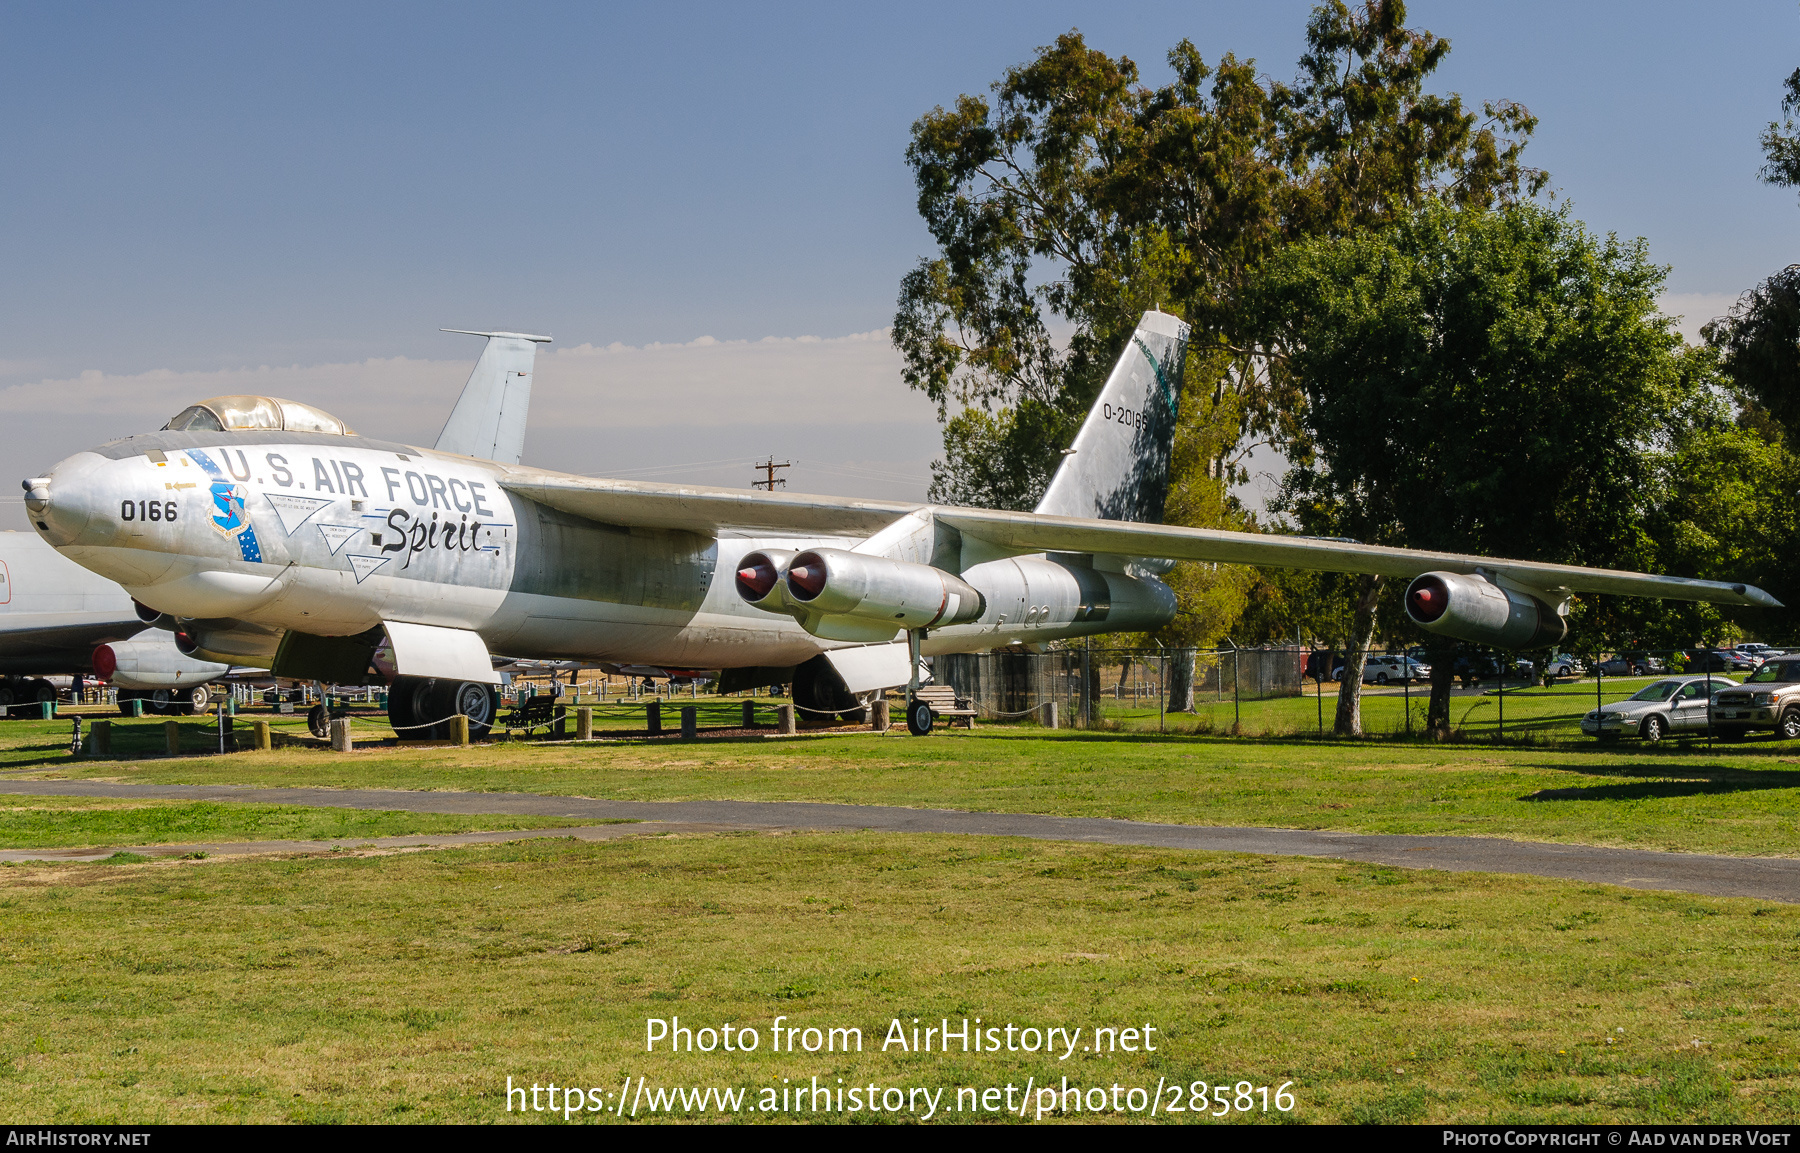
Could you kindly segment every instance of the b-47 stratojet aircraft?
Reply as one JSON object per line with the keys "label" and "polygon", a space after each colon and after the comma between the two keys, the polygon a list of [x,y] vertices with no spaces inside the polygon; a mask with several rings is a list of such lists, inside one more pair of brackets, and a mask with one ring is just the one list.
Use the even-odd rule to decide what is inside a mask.
{"label": "b-47 stratojet aircraft", "polygon": [[[820,712],[852,712],[871,691],[916,684],[918,656],[1158,627],[1173,618],[1176,598],[1158,577],[1179,559],[1380,574],[1409,580],[1405,610],[1425,630],[1508,649],[1546,646],[1562,638],[1570,596],[1587,591],[1773,607],[1769,594],[1741,584],[1154,524],[1164,504],[1187,332],[1179,319],[1156,311],[1143,316],[1034,513],[589,478],[522,466],[524,419],[538,335],[487,332],[488,343],[436,447],[428,449],[367,438],[310,405],[266,397],[218,397],[187,408],[161,429],[76,454],[23,485],[36,530],[64,555],[126,587],[143,617],[177,629],[186,649],[208,660],[265,665],[277,676],[360,684],[373,663],[390,679],[390,722],[403,731],[442,729],[459,712],[484,733],[497,708],[492,654],[723,670],[722,690],[791,681],[796,704]],[[909,729],[930,731],[929,705],[909,695]]]}

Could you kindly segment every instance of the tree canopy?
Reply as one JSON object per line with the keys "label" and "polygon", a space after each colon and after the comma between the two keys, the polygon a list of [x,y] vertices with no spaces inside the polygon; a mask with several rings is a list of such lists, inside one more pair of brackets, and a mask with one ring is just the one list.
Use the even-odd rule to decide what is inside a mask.
{"label": "tree canopy", "polygon": [[[1443,38],[1408,28],[1400,0],[1372,0],[1356,9],[1336,1],[1315,8],[1295,81],[1269,82],[1228,52],[1213,66],[1185,39],[1167,57],[1174,79],[1160,87],[1145,87],[1132,60],[1107,56],[1072,31],[994,84],[994,99],[968,94],[918,120],[907,155],[937,250],[904,279],[894,329],[908,383],[936,400],[945,426],[945,456],[934,469],[933,499],[1018,509],[1033,504],[1141,311],[1159,304],[1195,326],[1183,406],[1207,427],[1183,490],[1228,488],[1244,438],[1269,433],[1292,406],[1271,385],[1240,325],[1237,298],[1246,277],[1279,245],[1306,236],[1335,235],[1393,220],[1428,198],[1484,206],[1536,192],[1545,176],[1521,164],[1520,150],[1536,122],[1522,107],[1502,101],[1470,113],[1459,97],[1431,95],[1423,86],[1450,48]],[[1228,502],[1207,495],[1179,510],[1230,519]]]}

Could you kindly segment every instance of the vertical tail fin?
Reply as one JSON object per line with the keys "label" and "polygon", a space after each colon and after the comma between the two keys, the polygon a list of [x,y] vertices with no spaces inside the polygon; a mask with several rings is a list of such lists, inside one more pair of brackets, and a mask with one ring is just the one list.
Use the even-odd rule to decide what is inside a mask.
{"label": "vertical tail fin", "polygon": [[513,464],[521,462],[537,343],[548,343],[552,337],[508,332],[483,332],[443,329],[447,331],[487,337],[487,342],[435,446],[437,450]]}
{"label": "vertical tail fin", "polygon": [[1145,313],[1038,505],[1037,513],[1075,517],[1156,523],[1161,520],[1169,484],[1169,471],[1189,328],[1179,318],[1158,311]]}

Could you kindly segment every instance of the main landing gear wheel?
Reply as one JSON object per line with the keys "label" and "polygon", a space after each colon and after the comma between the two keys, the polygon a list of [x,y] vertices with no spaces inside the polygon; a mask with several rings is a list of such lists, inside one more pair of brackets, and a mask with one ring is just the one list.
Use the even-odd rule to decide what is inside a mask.
{"label": "main landing gear wheel", "polygon": [[[469,735],[471,740],[483,739],[490,733],[498,708],[498,692],[492,685],[475,682],[440,682],[440,689],[444,694],[444,715],[460,714],[468,718]],[[447,721],[444,728],[448,730]]]}
{"label": "main landing gear wheel", "polygon": [[450,717],[459,714],[469,717],[470,740],[483,739],[490,733],[498,711],[498,694],[494,686],[476,682],[456,682],[431,678],[399,677],[392,684],[389,695],[389,719],[399,737],[406,740],[426,739],[443,740],[450,738]]}
{"label": "main landing gear wheel", "polygon": [[211,704],[212,694],[208,686],[202,685],[186,690],[179,690],[178,695],[181,711],[191,715],[198,715],[207,712]]}
{"label": "main landing gear wheel", "polygon": [[930,733],[935,722],[935,718],[928,702],[921,699],[914,699],[907,707],[907,724],[909,732],[915,736],[922,736]]}
{"label": "main landing gear wheel", "polygon": [[320,739],[326,739],[330,737],[329,722],[326,706],[322,703],[313,707],[308,714],[308,729],[313,736]]}

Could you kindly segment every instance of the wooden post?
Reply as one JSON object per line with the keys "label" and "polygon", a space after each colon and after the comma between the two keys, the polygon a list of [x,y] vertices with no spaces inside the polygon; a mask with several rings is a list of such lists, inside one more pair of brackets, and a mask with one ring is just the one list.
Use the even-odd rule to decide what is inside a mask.
{"label": "wooden post", "polygon": [[683,739],[693,739],[697,734],[697,707],[687,706],[680,709],[680,734]]}
{"label": "wooden post", "polygon": [[180,727],[177,721],[166,721],[164,725],[166,751],[167,755],[178,755],[180,751]]}
{"label": "wooden post", "polygon": [[1043,710],[1043,723],[1045,728],[1054,729],[1059,728],[1057,704],[1054,700],[1044,703]]}
{"label": "wooden post", "polygon": [[779,731],[784,735],[793,735],[797,733],[794,705],[790,702],[782,702],[776,706],[778,715]]}
{"label": "wooden post", "polygon": [[96,720],[91,727],[89,745],[91,755],[102,756],[111,755],[111,746],[112,722],[108,720]]}
{"label": "wooden post", "polygon": [[577,740],[586,741],[593,739],[593,708],[588,706],[577,708]]}
{"label": "wooden post", "polygon": [[253,733],[253,748],[258,751],[270,751],[272,747],[272,729],[269,721],[261,719],[255,719],[251,722]]}
{"label": "wooden post", "polygon": [[756,727],[755,706],[754,700],[745,700],[742,705],[742,728],[751,729]]}
{"label": "wooden post", "polygon": [[[331,749],[338,752],[348,752],[352,750],[352,741],[349,728],[349,722],[347,718],[335,718],[330,720],[329,724]],[[466,723],[467,718],[461,718]]]}
{"label": "wooden post", "polygon": [[452,743],[459,746],[466,746],[470,744],[470,737],[468,717],[460,713],[450,718],[450,734]]}
{"label": "wooden post", "polygon": [[887,733],[891,727],[889,702],[883,697],[874,701],[871,706],[872,718],[872,726],[876,732]]}
{"label": "wooden post", "polygon": [[662,731],[660,700],[653,699],[645,704],[647,723],[648,735],[655,736],[661,735]]}

